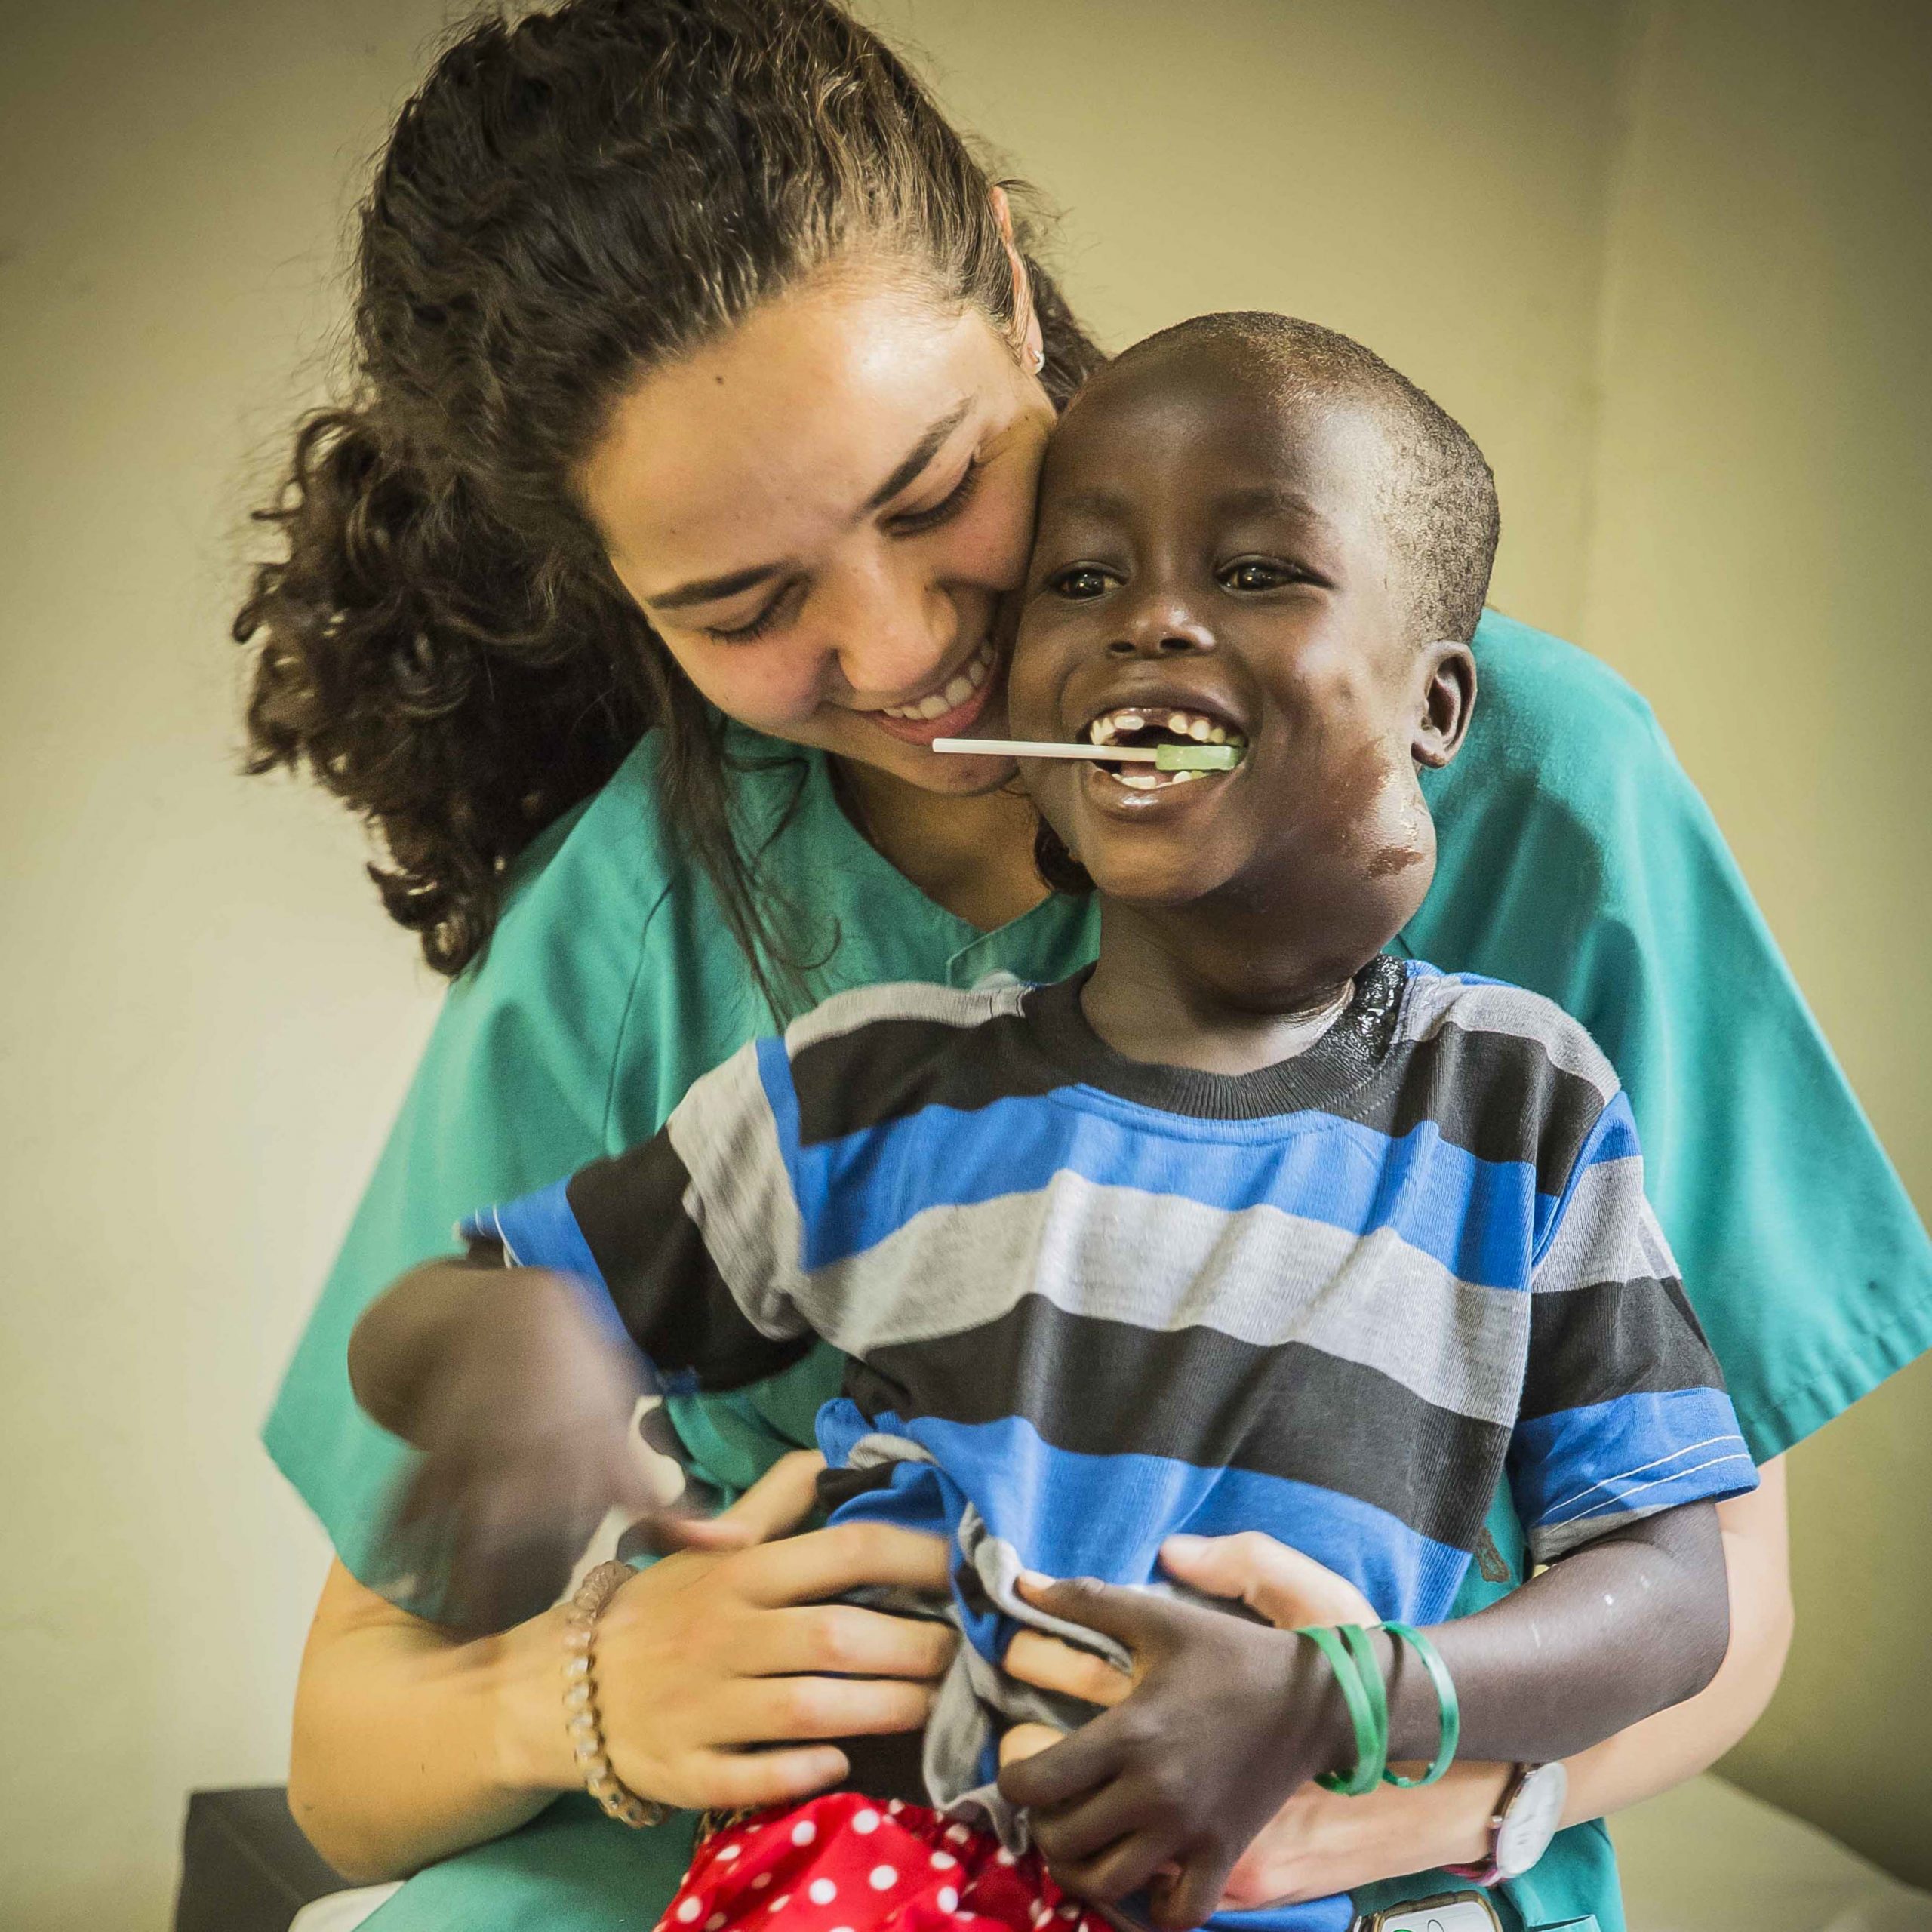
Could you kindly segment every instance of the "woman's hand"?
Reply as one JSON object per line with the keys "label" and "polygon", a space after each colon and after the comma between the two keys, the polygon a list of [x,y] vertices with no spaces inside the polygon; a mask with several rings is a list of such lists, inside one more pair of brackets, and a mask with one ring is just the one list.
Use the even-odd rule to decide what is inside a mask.
{"label": "woman's hand", "polygon": [[860,1585],[899,1585],[943,1596],[947,1586],[949,1546],[944,1540],[886,1525],[855,1523],[786,1537],[810,1510],[820,1458],[805,1454],[788,1457],[712,1527],[746,1546],[733,1550],[686,1550],[664,1558],[624,1585],[599,1620],[596,1649],[599,1701],[607,1750],[618,1777],[641,1795],[682,1807],[737,1807],[790,1802],[838,1782],[848,1769],[844,1753],[823,1740],[919,1729],[958,1641],[951,1626],[825,1601]]}
{"label": "woman's hand", "polygon": [[[843,1775],[844,1755],[822,1739],[921,1724],[955,1642],[950,1628],[810,1599],[859,1583],[900,1583],[943,1592],[948,1546],[939,1540],[882,1526],[844,1525],[768,1543],[795,1527],[811,1509],[817,1457],[789,1457],[711,1527],[737,1549],[675,1555],[627,1583],[599,1620],[598,1681],[606,1741],[619,1776],[645,1796],[695,1807],[781,1802],[803,1796]],[[562,1719],[563,1614],[552,1608],[497,1636],[466,1639],[390,1604],[337,1563],[324,1586],[297,1687],[289,1794],[296,1817],[323,1854],[347,1876],[368,1881],[392,1878],[516,1828],[580,1779]]]}

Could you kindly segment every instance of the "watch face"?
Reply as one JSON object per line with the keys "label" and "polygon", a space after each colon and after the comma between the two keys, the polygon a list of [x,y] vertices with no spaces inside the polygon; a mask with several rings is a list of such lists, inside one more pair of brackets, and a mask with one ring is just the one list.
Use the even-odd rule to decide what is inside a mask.
{"label": "watch face", "polygon": [[1505,1878],[1516,1878],[1531,1869],[1540,1859],[1558,1829],[1567,1795],[1567,1774],[1561,1763],[1553,1763],[1528,1770],[1512,1795],[1496,1836],[1494,1862]]}

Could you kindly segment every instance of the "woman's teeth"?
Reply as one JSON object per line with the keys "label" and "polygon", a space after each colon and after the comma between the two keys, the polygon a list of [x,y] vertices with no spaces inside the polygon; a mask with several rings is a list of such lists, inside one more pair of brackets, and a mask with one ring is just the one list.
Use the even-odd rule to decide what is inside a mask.
{"label": "woman's teeth", "polygon": [[971,660],[941,691],[934,692],[914,705],[881,708],[884,716],[912,721],[924,721],[941,717],[964,705],[990,674],[994,660],[994,645],[990,638],[983,641]]}
{"label": "woman's teeth", "polygon": [[[1148,743],[1148,738],[1187,740],[1198,743],[1243,745],[1244,738],[1205,715],[1182,709],[1157,708],[1121,708],[1095,718],[1088,728],[1088,742],[1099,746],[1131,741]],[[1124,764],[1113,768],[1103,764],[1100,768],[1118,784],[1137,791],[1152,791],[1220,774],[1194,769],[1161,773],[1141,764]]]}

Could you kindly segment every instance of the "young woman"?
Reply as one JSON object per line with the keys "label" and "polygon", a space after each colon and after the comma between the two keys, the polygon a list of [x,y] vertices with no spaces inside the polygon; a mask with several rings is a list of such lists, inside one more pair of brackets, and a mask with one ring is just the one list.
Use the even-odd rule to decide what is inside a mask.
{"label": "young woman", "polygon": [[[472,1640],[438,1623],[438,1580],[383,1574],[374,1537],[398,1452],[357,1415],[344,1371],[346,1337],[366,1300],[478,1204],[524,1191],[653,1131],[691,1080],[806,994],[889,978],[1059,977],[1091,955],[1082,905],[1046,894],[1032,865],[1032,817],[998,761],[940,758],[931,739],[1000,723],[999,608],[1026,553],[1036,463],[1055,411],[1097,360],[992,183],[903,66],[823,0],[577,0],[550,15],[475,29],[454,45],[398,122],[365,214],[353,395],[304,426],[277,522],[287,553],[262,570],[236,629],[257,650],[250,720],[259,764],[306,767],[382,833],[383,900],[454,982],[435,1036],[268,1426],[269,1445],[336,1543],[299,1687],[291,1799],[320,1848],[352,1875],[419,1875],[383,1911],[382,1925],[616,1925],[662,1907],[688,1854],[685,1831],[624,1832],[579,1794],[561,1721],[556,1612]],[[1709,819],[1638,699],[1580,653],[1494,617],[1475,639],[1484,700],[1463,760],[1431,789],[1441,848],[1437,886],[1405,940],[1444,967],[1494,972],[1556,997],[1595,1032],[1624,1075],[1651,1155],[1657,1204],[1767,1481],[1725,1511],[1735,1637],[1709,1690],[1573,1763],[1570,1817],[1589,1820],[1702,1769],[1749,1727],[1775,1684],[1789,1629],[1779,1454],[1932,1340],[1932,1266],[1915,1220],[1792,989]],[[783,1801],[840,1774],[835,1738],[915,1727],[943,1657],[927,1630],[821,1600],[859,1583],[939,1582],[944,1549],[897,1532],[843,1528],[798,1534],[810,1473],[789,1461],[835,1372],[817,1358],[741,1398],[676,1404],[679,1434],[735,1506],[743,1547],[679,1554],[626,1585],[599,1626],[600,1696],[612,1764],[632,1790],[684,1807]],[[1482,1857],[1510,1767],[1466,1765],[1427,1792],[1297,1798],[1237,1871],[1239,1900],[1353,1889],[1366,1902],[1445,1888],[1420,1868]],[[1176,1554],[1177,1572],[1287,1620],[1317,1614],[1331,1582],[1275,1546],[1243,1538]],[[1606,1838],[1577,1824],[1504,1900],[1524,1926],[1620,1918]],[[1521,1576],[1521,1537],[1499,1502],[1469,1605]],[[1011,1663],[1048,1686],[1117,1695],[1073,1654],[1035,1641]]]}

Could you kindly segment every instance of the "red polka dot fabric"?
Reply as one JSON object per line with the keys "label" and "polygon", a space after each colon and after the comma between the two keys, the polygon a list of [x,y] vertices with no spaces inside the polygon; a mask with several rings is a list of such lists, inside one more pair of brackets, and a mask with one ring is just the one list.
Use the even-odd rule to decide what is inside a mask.
{"label": "red polka dot fabric", "polygon": [[797,1927],[811,1932],[1110,1932],[1106,1921],[1060,1892],[1035,1852],[1015,1858],[992,1835],[920,1806],[838,1792],[815,1798],[799,1807],[761,1813],[705,1840],[657,1932],[771,1932]]}

